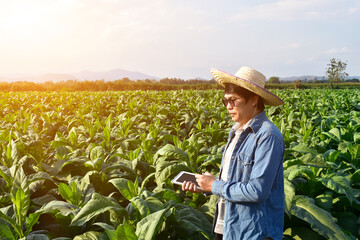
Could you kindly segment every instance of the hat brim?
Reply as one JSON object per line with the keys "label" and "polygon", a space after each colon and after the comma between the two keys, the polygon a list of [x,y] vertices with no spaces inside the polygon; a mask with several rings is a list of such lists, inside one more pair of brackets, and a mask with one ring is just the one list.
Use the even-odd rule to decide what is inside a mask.
{"label": "hat brim", "polygon": [[278,106],[284,104],[283,100],[266,89],[258,85],[247,80],[228,73],[221,70],[216,69],[212,68],[214,69],[210,69],[210,71],[212,75],[217,82],[224,87],[225,87],[225,83],[231,83],[237,85],[246,89],[262,97],[265,105]]}

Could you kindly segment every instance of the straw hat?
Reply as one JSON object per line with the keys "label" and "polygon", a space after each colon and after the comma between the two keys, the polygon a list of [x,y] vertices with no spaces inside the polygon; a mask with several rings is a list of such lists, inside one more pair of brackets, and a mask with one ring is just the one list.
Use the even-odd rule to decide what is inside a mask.
{"label": "straw hat", "polygon": [[225,87],[225,83],[231,83],[244,88],[258,95],[263,98],[264,104],[269,105],[275,106],[282,105],[284,102],[278,97],[269,91],[265,89],[265,83],[266,77],[259,72],[251,68],[247,67],[242,67],[235,73],[237,74],[233,75],[217,69],[211,69],[210,71],[213,76],[217,82],[221,85]]}

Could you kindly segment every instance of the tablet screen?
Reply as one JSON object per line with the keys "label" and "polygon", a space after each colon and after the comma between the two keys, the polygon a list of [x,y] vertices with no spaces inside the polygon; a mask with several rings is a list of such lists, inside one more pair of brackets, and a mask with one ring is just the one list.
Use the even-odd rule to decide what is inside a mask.
{"label": "tablet screen", "polygon": [[182,171],[182,172],[179,173],[172,181],[172,182],[177,184],[182,185],[183,182],[185,181],[189,182],[189,181],[194,183],[195,184],[199,187],[200,187],[196,181],[195,174],[187,172]]}

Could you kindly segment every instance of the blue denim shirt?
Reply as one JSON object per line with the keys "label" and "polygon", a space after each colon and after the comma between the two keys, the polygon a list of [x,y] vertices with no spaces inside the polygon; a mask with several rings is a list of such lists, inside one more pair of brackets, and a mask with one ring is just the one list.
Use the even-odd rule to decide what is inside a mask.
{"label": "blue denim shirt", "polygon": [[[223,231],[223,237],[227,240],[260,240],[265,237],[269,237],[273,239],[282,239],[284,220],[284,186],[283,171],[284,141],[281,133],[277,127],[267,118],[264,110],[254,118],[248,127],[241,134],[233,152],[230,163],[227,181],[215,180],[212,186],[212,193],[225,199],[225,215]],[[231,129],[226,147],[228,146],[235,133],[234,129]],[[217,212],[215,212],[215,217],[217,216]]]}

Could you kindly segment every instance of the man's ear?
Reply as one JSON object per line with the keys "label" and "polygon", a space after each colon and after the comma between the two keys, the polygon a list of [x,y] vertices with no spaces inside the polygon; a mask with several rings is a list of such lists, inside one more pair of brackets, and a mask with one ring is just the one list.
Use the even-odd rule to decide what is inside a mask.
{"label": "man's ear", "polygon": [[259,96],[258,95],[254,95],[251,100],[252,100],[252,105],[253,107],[257,107],[259,99]]}

